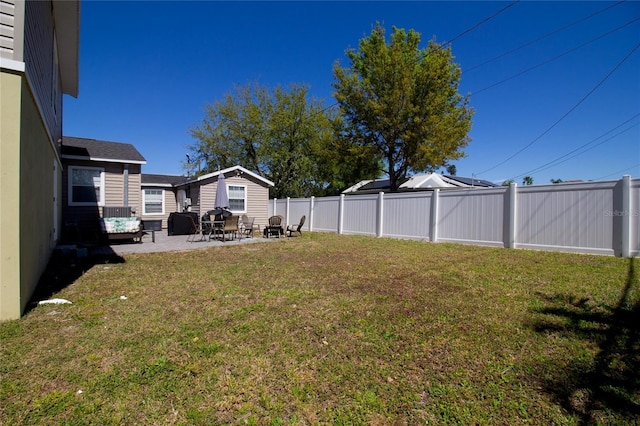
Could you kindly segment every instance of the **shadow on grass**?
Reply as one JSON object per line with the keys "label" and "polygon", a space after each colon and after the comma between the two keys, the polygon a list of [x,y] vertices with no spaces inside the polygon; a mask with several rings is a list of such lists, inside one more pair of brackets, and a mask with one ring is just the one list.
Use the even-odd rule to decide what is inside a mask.
{"label": "shadow on grass", "polygon": [[77,279],[94,266],[100,264],[108,264],[125,263],[124,258],[117,254],[108,246],[99,246],[95,247],[65,250],[63,249],[56,249],[52,255],[25,310],[25,314],[35,308],[40,301],[49,299],[55,294],[75,282]]}
{"label": "shadow on grass", "polygon": [[640,420],[640,293],[634,259],[629,259],[628,273],[624,288],[616,306],[605,305],[588,298],[579,299],[571,295],[540,296],[548,306],[538,310],[545,318],[534,325],[536,331],[547,334],[558,334],[593,342],[598,348],[598,354],[594,357],[578,352],[570,363],[556,362],[539,366],[543,388],[552,394],[565,410],[579,419],[580,424],[592,424],[626,422],[631,419],[632,424]]}

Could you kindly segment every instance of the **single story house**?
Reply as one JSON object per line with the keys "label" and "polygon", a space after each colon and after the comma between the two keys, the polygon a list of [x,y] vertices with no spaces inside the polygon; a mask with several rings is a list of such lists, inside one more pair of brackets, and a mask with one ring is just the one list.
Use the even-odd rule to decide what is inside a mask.
{"label": "single story house", "polygon": [[4,0],[0,3],[0,87],[2,101],[0,111],[0,192],[2,196],[0,203],[0,321],[16,319],[22,315],[59,240],[61,220],[61,192],[62,166],[60,156],[60,142],[62,135],[63,93],[77,98],[79,85],[79,62],[80,4],[79,0],[57,1],[44,0],[38,1]]}
{"label": "single story house", "polygon": [[141,168],[147,161],[132,144],[66,136],[62,138],[61,155],[63,168],[62,179],[62,199],[63,239],[89,241],[100,239],[99,219],[112,209],[129,208],[131,215],[141,218],[147,229],[167,229],[170,213],[192,211],[200,215],[209,210],[214,209],[215,197],[219,176],[224,175],[229,196],[230,210],[237,215],[246,214],[256,218],[256,224],[266,224],[269,186],[274,186],[272,182],[238,165],[222,170],[191,178],[183,176],[152,174],[141,174]]}
{"label": "single story house", "polygon": [[147,162],[132,144],[66,136],[62,138],[61,155],[63,168],[62,179],[62,199],[63,239],[73,240],[78,239],[85,241],[98,239],[100,234],[99,219],[104,216],[103,212],[111,207],[130,207],[132,215],[138,215],[142,208],[141,193],[141,167]]}
{"label": "single story house", "polygon": [[241,166],[237,165],[197,177],[187,178],[179,176],[161,175],[142,175],[142,183],[141,187],[143,204],[141,217],[143,221],[162,220],[162,228],[167,228],[167,221],[171,213],[176,212],[190,211],[195,212],[200,216],[206,212],[214,209],[216,191],[219,177],[224,175],[230,205],[229,209],[236,215],[247,215],[255,218],[255,223],[262,226],[266,225],[268,218],[268,198],[269,188],[275,184]]}
{"label": "single story house", "polygon": [[[426,174],[420,174],[405,178],[401,182],[398,189],[399,192],[440,189],[479,188],[486,188],[497,187],[498,185],[488,181],[475,178],[470,178],[434,173],[428,173]],[[348,195],[377,193],[390,191],[390,179],[376,179],[374,180],[363,180],[341,192]]]}

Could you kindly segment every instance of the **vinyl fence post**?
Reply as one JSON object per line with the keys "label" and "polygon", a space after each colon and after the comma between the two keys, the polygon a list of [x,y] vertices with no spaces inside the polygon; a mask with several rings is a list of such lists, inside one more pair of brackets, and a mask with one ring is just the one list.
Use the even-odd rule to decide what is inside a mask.
{"label": "vinyl fence post", "polygon": [[287,197],[286,200],[286,208],[285,213],[286,217],[285,222],[285,228],[289,226],[290,206],[290,197]]}
{"label": "vinyl fence post", "polygon": [[508,216],[503,219],[507,221],[507,226],[504,244],[506,248],[516,248],[516,241],[517,199],[517,190],[518,188],[516,183],[512,182],[508,188],[506,193],[508,206],[507,211]]}
{"label": "vinyl fence post", "polygon": [[431,206],[431,217],[430,230],[431,242],[437,242],[438,238],[438,214],[439,206],[438,208],[439,200],[439,189],[435,188],[433,191]]}
{"label": "vinyl fence post", "polygon": [[273,202],[273,212],[272,216],[278,215],[277,214],[277,198],[274,197]]}
{"label": "vinyl fence post", "polygon": [[621,191],[622,191],[621,197],[622,209],[620,217],[622,221],[621,226],[621,255],[623,258],[627,258],[631,257],[630,237],[631,233],[631,220],[633,213],[631,210],[631,184],[630,175],[624,175],[622,179]]}
{"label": "vinyl fence post", "polygon": [[309,215],[308,228],[309,226],[309,232],[312,232],[313,230],[313,220],[314,216],[313,214],[314,210],[315,198],[314,196],[311,196],[310,200]]}
{"label": "vinyl fence post", "polygon": [[379,192],[377,202],[377,216],[376,237],[383,237],[383,231],[384,209],[384,192]]}
{"label": "vinyl fence post", "polygon": [[339,200],[338,224],[338,234],[343,234],[343,225],[344,205],[344,199],[345,195],[341,193]]}

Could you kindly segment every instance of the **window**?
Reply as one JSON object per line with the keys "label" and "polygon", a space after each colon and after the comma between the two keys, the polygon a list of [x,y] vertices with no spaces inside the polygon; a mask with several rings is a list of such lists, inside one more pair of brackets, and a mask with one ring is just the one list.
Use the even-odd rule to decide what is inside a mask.
{"label": "window", "polygon": [[232,212],[241,213],[246,213],[246,186],[241,186],[229,185],[228,188],[229,208]]}
{"label": "window", "polygon": [[143,214],[164,214],[164,204],[163,189],[144,189],[143,194]]}
{"label": "window", "polygon": [[104,206],[104,198],[105,176],[104,169],[100,168],[86,167],[79,167],[69,166],[69,178],[68,189],[69,197],[68,204],[72,206],[92,206],[96,205],[100,206]]}

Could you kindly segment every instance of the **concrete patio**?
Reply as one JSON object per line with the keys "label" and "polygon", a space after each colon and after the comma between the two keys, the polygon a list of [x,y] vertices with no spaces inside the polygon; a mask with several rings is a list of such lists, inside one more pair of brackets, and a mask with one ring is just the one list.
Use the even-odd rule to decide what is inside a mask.
{"label": "concrete patio", "polygon": [[102,247],[95,247],[91,249],[92,254],[99,254],[101,250],[110,251],[118,255],[122,255],[136,253],[146,253],[193,250],[214,247],[218,247],[249,244],[264,243],[279,241],[279,238],[264,238],[256,233],[255,237],[236,239],[224,242],[217,239],[210,239],[206,238],[202,240],[197,239],[193,242],[187,241],[188,235],[175,235],[169,236],[166,230],[156,231],[154,237],[151,231],[146,231],[143,236],[141,243],[127,241],[119,242],[112,242],[110,245]]}

